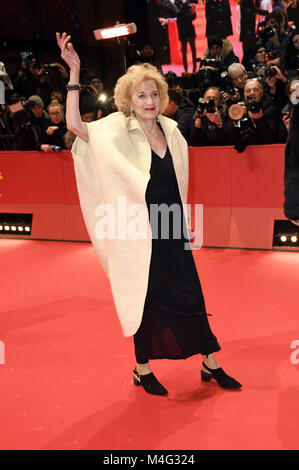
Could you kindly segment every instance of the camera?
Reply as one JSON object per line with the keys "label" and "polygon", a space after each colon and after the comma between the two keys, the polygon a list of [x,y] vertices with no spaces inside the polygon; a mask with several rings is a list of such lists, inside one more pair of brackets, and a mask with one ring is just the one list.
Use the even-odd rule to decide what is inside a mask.
{"label": "camera", "polygon": [[12,99],[12,104],[8,106],[14,123],[17,128],[29,128],[31,121],[31,115],[30,111],[32,107],[36,105],[36,101],[27,100],[22,97],[15,95],[14,99]]}
{"label": "camera", "polygon": [[83,87],[80,93],[80,96],[85,97],[91,97],[95,93],[93,88],[87,85]]}
{"label": "camera", "polygon": [[211,66],[209,67],[219,68],[221,64],[221,62],[219,58],[215,57],[216,58],[213,57],[209,58],[200,59],[200,67]]}
{"label": "camera", "polygon": [[198,105],[196,111],[196,118],[202,116],[205,110],[206,110],[207,113],[215,113],[216,109],[215,103],[212,99],[207,102],[206,102],[204,98],[199,98],[198,103]]}
{"label": "camera", "polygon": [[239,133],[240,137],[234,148],[236,149],[238,153],[242,153],[245,149],[249,142],[250,138],[254,135],[255,131],[255,129],[251,119],[245,114],[242,118],[237,121],[234,122],[234,126],[238,128],[239,128]]}
{"label": "camera", "polygon": [[172,71],[168,71],[164,76],[167,82],[169,87],[173,87],[179,84],[180,82],[180,80],[178,76]]}
{"label": "camera", "polygon": [[197,85],[202,91],[202,92],[206,90],[209,86],[211,86],[215,85],[218,80],[218,76],[219,76],[218,72],[216,72],[212,70],[207,68],[202,68],[204,69],[199,69],[199,70],[196,75],[196,79]]}
{"label": "camera", "polygon": [[265,71],[265,77],[268,78],[273,78],[277,73],[276,69],[273,66],[268,68]]}
{"label": "camera", "polygon": [[221,87],[223,91],[230,95],[235,95],[235,90],[231,80],[227,71],[223,71],[221,74],[221,78],[222,80],[223,86]]}
{"label": "camera", "polygon": [[261,108],[261,104],[252,99],[253,98],[249,96],[245,103],[247,110],[254,114],[258,113],[259,112]]}
{"label": "camera", "polygon": [[265,41],[269,40],[272,36],[273,37],[278,30],[277,26],[275,25],[272,26],[272,25],[266,28],[264,24],[260,24],[257,29],[258,37],[264,41]]}

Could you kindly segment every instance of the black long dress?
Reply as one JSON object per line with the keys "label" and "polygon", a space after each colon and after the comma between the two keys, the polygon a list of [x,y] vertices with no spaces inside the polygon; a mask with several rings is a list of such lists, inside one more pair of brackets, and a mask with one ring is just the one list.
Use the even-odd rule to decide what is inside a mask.
{"label": "black long dress", "polygon": [[163,159],[152,151],[152,157],[150,173],[151,177],[147,186],[146,197],[153,237],[152,242],[152,252],[149,273],[149,280],[142,321],[140,326],[134,337],[136,359],[138,363],[146,363],[148,359],[183,359],[198,353],[207,355],[220,349],[216,338],[211,331],[208,320],[201,286],[191,250],[184,250],[186,241],[184,235],[185,219],[181,216],[181,238],[173,238],[172,222],[174,217],[169,218],[170,235],[168,239],[161,238],[161,219],[158,220],[158,229],[154,223],[155,218],[151,216],[150,205],[157,204],[178,204],[183,215],[181,200],[171,154],[168,148]]}

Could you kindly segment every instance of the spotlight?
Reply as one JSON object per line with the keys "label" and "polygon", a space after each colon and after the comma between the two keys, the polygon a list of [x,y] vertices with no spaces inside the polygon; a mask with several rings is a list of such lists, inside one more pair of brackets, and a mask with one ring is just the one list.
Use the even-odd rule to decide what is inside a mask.
{"label": "spotlight", "polygon": [[124,41],[119,40],[121,37],[136,33],[137,31],[136,23],[122,24],[121,25],[118,21],[115,26],[109,28],[99,29],[93,31],[95,39],[100,40],[106,39],[115,38],[118,43],[120,47],[121,55],[121,65],[123,75],[126,71],[127,67],[125,50],[124,45]]}
{"label": "spotlight", "polygon": [[273,249],[290,250],[294,250],[299,251],[299,229],[292,223],[288,220],[275,220],[274,222],[273,245]]}
{"label": "spotlight", "polygon": [[0,237],[19,236],[26,236],[27,237],[31,235],[33,215],[32,214],[8,213],[0,213]]}
{"label": "spotlight", "polygon": [[123,36],[125,36],[136,33],[137,29],[136,25],[135,23],[132,23],[128,24],[116,24],[115,26],[108,28],[94,30],[94,35],[96,40],[100,40],[113,38],[117,38]]}
{"label": "spotlight", "polygon": [[103,103],[107,101],[107,95],[103,93],[98,97],[98,101],[102,102]]}

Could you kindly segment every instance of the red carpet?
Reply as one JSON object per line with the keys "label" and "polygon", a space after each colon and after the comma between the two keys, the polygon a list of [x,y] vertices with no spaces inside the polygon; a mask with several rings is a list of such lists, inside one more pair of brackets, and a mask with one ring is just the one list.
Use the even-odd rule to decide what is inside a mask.
{"label": "red carpet", "polygon": [[215,315],[209,321],[223,349],[216,355],[223,368],[243,383],[242,391],[225,391],[215,383],[200,383],[200,355],[184,361],[152,361],[152,369],[170,392],[167,398],[153,397],[133,385],[131,371],[134,365],[132,339],[123,338],[115,313],[108,283],[90,244],[10,240],[0,241],[1,277],[0,339],[5,345],[5,364],[0,365],[1,414],[0,429],[0,449],[285,449],[298,449],[299,419],[299,364],[291,363],[291,354],[299,361],[299,355],[291,346],[292,341],[299,340],[298,323],[299,301],[297,293],[299,274],[298,253],[203,249],[195,253],[209,311]]}
{"label": "red carpet", "polygon": [[[196,45],[197,57],[203,58],[205,52],[207,48],[207,39],[205,35],[206,28],[205,7],[201,1],[197,4],[196,11],[196,18],[193,23],[195,28],[196,34]],[[232,43],[234,52],[239,58],[241,62],[243,56],[242,45],[239,40],[239,33],[238,29],[239,21],[237,11],[237,2],[234,0],[230,0],[230,6],[232,14],[231,18],[233,30],[233,35],[226,38]],[[176,74],[180,75],[184,70],[183,66],[181,61],[181,64],[172,63],[172,64],[163,65],[163,72],[166,73],[170,70],[175,72]],[[187,56],[188,60],[188,69],[191,73],[192,69],[192,59],[190,47],[188,46],[188,52]],[[178,46],[180,50],[180,42]]]}

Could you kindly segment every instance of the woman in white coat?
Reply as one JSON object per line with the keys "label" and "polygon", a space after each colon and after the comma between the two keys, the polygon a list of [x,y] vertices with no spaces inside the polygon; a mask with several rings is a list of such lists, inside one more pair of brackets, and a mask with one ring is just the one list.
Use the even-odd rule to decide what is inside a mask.
{"label": "woman in white coat", "polygon": [[[109,278],[116,308],[124,335],[134,337],[136,364],[133,373],[134,385],[141,385],[150,394],[167,395],[167,390],[156,378],[149,366],[149,359],[182,359],[197,354],[204,355],[201,372],[202,380],[209,381],[213,378],[224,388],[240,388],[241,384],[225,373],[216,360],[213,353],[221,349],[209,326],[204,300],[191,249],[185,249],[189,244],[183,206],[187,202],[188,180],[188,146],[177,127],[176,122],[162,115],[168,103],[167,84],[162,74],[150,64],[134,65],[119,79],[115,88],[115,103],[119,111],[89,124],[82,122],[79,110],[79,86],[80,61],[70,41],[71,36],[57,33],[57,41],[61,51],[61,56],[70,67],[70,81],[67,89],[66,118],[68,129],[78,136],[72,150],[81,208],[91,240],[97,252],[103,267]],[[175,207],[174,213],[169,210],[156,217],[155,208]],[[128,222],[125,217],[137,214],[138,224],[132,228],[132,219]],[[166,237],[164,231],[165,213],[168,218],[168,233]],[[176,218],[180,214],[179,225]]]}

